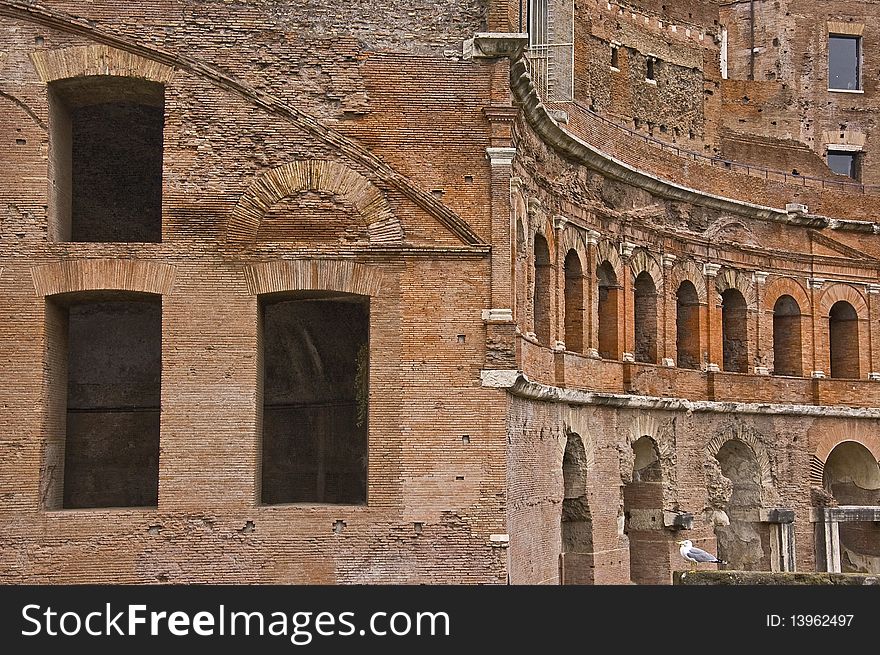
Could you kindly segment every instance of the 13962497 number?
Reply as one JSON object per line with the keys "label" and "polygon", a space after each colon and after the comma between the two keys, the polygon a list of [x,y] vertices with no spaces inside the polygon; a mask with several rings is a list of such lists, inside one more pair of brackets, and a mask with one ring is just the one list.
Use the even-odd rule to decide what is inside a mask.
{"label": "13962497 number", "polygon": [[854,614],[792,614],[789,618],[791,627],[846,627],[851,625],[854,617]]}

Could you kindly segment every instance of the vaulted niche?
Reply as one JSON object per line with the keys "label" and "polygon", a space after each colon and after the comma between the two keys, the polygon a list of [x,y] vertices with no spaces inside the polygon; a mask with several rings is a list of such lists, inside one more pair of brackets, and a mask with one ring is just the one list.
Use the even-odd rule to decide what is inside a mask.
{"label": "vaulted niche", "polygon": [[163,152],[164,88],[161,84],[137,78],[106,76],[89,76],[58,80],[49,84],[50,138],[50,233],[52,240],[82,242],[161,242],[162,163]]}
{"label": "vaulted niche", "polygon": [[261,501],[265,504],[300,503],[365,504],[367,499],[369,339],[369,300],[366,296],[329,292],[299,292],[295,294],[267,294],[260,297],[263,382],[262,393],[262,462]]}

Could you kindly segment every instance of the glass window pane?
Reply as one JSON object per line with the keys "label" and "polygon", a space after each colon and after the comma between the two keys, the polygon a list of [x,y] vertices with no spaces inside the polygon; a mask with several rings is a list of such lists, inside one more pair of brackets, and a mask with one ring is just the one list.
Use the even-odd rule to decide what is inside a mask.
{"label": "glass window pane", "polygon": [[860,88],[859,81],[859,37],[841,36],[829,36],[828,56],[829,66],[829,89],[836,89],[855,90]]}
{"label": "glass window pane", "polygon": [[827,162],[830,169],[836,173],[854,178],[856,177],[855,172],[855,156],[853,153],[829,151],[827,157]]}

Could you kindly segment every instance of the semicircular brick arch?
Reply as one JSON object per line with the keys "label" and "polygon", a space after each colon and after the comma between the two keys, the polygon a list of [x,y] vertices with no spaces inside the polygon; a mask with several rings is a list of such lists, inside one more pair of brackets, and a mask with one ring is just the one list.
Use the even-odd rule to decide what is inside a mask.
{"label": "semicircular brick arch", "polygon": [[[648,437],[655,446],[662,469],[664,508],[667,509],[677,508],[676,491],[674,427],[672,420],[661,422],[649,414],[641,413],[631,421],[628,433],[628,442],[632,453],[632,445],[642,437]],[[632,460],[627,460],[630,467]]]}
{"label": "semicircular brick arch", "polygon": [[735,424],[711,438],[706,446],[707,455],[716,459],[723,445],[732,440],[737,440],[748,446],[754,455],[761,475],[762,497],[767,498],[768,492],[772,493],[774,489],[773,484],[771,461],[767,450],[758,438],[756,433],[740,424]]}
{"label": "semicircular brick arch", "polygon": [[746,274],[728,267],[726,267],[721,270],[716,278],[716,290],[720,294],[729,289],[736,289],[741,292],[746,302],[748,308],[752,309],[757,307],[757,296],[753,281]]}
{"label": "semicircular brick arch", "polygon": [[696,290],[699,302],[703,303],[707,302],[707,294],[705,281],[704,277],[699,268],[693,260],[688,259],[682,261],[676,262],[672,269],[670,279],[673,286],[673,291],[677,291],[684,281],[690,281],[694,286]]}
{"label": "semicircular brick arch", "polygon": [[663,276],[661,267],[645,248],[640,247],[635,249],[630,259],[630,267],[633,280],[642,272],[647,272],[651,277],[654,283],[655,287],[658,291],[662,288],[663,280]]}
{"label": "semicircular brick arch", "polygon": [[[578,408],[569,408],[567,419],[564,422],[564,436],[573,433],[578,435],[583,443],[587,468],[588,472],[595,471],[595,449],[588,422],[582,409]],[[564,451],[565,441],[564,438],[561,442],[561,446]]]}
{"label": "semicircular brick arch", "polygon": [[176,271],[176,266],[150,261],[140,261],[117,259],[84,259],[65,261],[31,268],[36,296],[44,296],[85,291],[127,291],[149,293],[164,295],[171,293]]}
{"label": "semicircular brick arch", "polygon": [[587,259],[587,252],[585,242],[582,234],[580,230],[568,223],[562,231],[560,240],[561,254],[564,259],[572,249],[575,251],[579,257],[582,269],[586,269]]}
{"label": "semicircular brick arch", "polygon": [[880,435],[864,427],[857,421],[847,421],[836,425],[822,435],[817,444],[811,461],[810,474],[811,484],[821,487],[824,479],[824,467],[828,457],[835,447],[847,441],[859,443],[869,450],[880,466]]}
{"label": "semicircular brick arch", "polygon": [[232,213],[227,226],[227,242],[254,242],[262,220],[271,207],[283,199],[303,191],[312,191],[334,194],[350,203],[362,217],[367,227],[370,243],[395,243],[403,240],[403,230],[383,192],[358,172],[338,162],[327,160],[308,159],[291,162],[265,172],[255,180],[241,197]]}
{"label": "semicircular brick arch", "polygon": [[778,299],[784,295],[789,295],[797,302],[800,308],[801,314],[807,315],[811,313],[811,304],[806,290],[800,282],[793,277],[772,276],[766,285],[764,295],[764,308],[769,311],[773,310]]}
{"label": "semicircular brick arch", "polygon": [[610,263],[617,277],[619,285],[623,283],[623,263],[619,255],[612,242],[607,240],[601,240],[597,245],[597,258],[596,263],[597,267],[607,260]]}
{"label": "semicircular brick arch", "polygon": [[843,283],[834,283],[826,289],[823,292],[819,302],[821,314],[824,318],[828,316],[833,305],[839,301],[844,301],[849,303],[855,310],[860,319],[867,319],[867,305],[864,297],[861,292],[851,285]]}
{"label": "semicircular brick arch", "polygon": [[32,52],[30,56],[39,77],[45,83],[68,78],[95,76],[117,76],[138,78],[166,84],[172,80],[175,69],[159,62],[105,45],[93,44],[52,50],[41,50]]}

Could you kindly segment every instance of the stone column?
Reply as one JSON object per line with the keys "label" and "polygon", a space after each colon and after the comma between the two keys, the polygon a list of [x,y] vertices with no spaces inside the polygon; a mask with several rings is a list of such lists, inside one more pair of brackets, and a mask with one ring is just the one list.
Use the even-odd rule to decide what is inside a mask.
{"label": "stone column", "polygon": [[873,380],[880,380],[880,354],[876,345],[878,341],[877,331],[880,326],[880,296],[880,284],[868,284],[866,290],[866,296],[868,308],[869,368],[868,379]]}
{"label": "stone column", "polygon": [[677,306],[676,295],[677,289],[672,288],[671,279],[671,272],[677,257],[671,254],[663,254],[661,259],[663,269],[662,310],[662,323],[663,329],[660,338],[662,342],[662,347],[658,347],[658,359],[662,365],[670,367],[676,366],[677,356]]}
{"label": "stone column", "polygon": [[569,220],[563,215],[554,215],[553,221],[555,248],[555,266],[554,277],[555,291],[553,295],[555,307],[550,310],[554,312],[555,334],[557,339],[552,343],[554,350],[561,351],[566,350],[565,337],[565,288],[566,284],[565,273],[565,257],[567,253],[563,252],[562,241],[563,232]]}
{"label": "stone column", "polygon": [[587,260],[584,271],[586,280],[584,297],[585,311],[584,324],[585,328],[584,343],[585,352],[589,357],[598,358],[598,289],[597,266],[597,246],[600,233],[593,230],[587,230],[585,237]]}
{"label": "stone column", "polygon": [[620,334],[619,343],[622,337],[622,361],[635,362],[634,296],[633,281],[630,266],[630,259],[636,245],[625,241],[620,244],[620,253],[623,264],[621,273],[623,279],[618,281],[622,288],[623,299],[619,302],[618,329]]}
{"label": "stone column", "polygon": [[821,278],[808,278],[807,281],[812,311],[811,325],[813,340],[813,357],[811,378],[823,378],[830,373],[830,354],[828,350],[826,340],[822,338],[825,317],[821,316],[821,310],[817,303],[819,294],[825,280]]}
{"label": "stone column", "polygon": [[766,358],[766,354],[770,348],[765,342],[770,338],[770,347],[772,347],[772,324],[769,330],[765,330],[766,324],[766,318],[764,310],[764,298],[765,284],[769,273],[764,271],[756,271],[753,275],[756,291],[756,311],[755,334],[755,362],[754,373],[760,375],[769,375]]}
{"label": "stone column", "polygon": [[722,265],[711,263],[705,263],[702,268],[706,281],[707,306],[705,319],[707,352],[708,352],[707,371],[716,372],[721,369],[723,362],[722,322],[719,307],[720,298],[716,288],[716,277]]}

